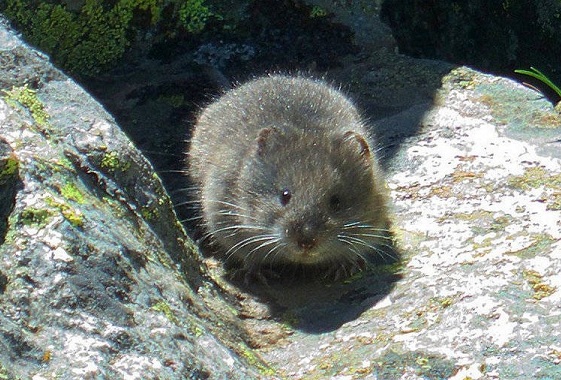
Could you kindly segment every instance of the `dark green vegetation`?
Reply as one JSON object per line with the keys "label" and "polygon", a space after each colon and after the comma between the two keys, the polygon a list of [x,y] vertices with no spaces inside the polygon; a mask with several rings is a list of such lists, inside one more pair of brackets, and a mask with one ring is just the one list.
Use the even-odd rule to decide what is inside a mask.
{"label": "dark green vegetation", "polygon": [[0,6],[0,10],[23,32],[28,41],[50,55],[58,65],[74,74],[95,75],[114,65],[126,51],[149,33],[155,33],[161,38],[188,33],[194,34],[202,32],[209,20],[217,16],[204,4],[204,0],[151,0],[135,1],[131,0],[103,1],[96,0],[76,1],[8,0]]}
{"label": "dark green vegetation", "polygon": [[[442,0],[427,1],[411,0],[385,0],[382,11],[383,19],[391,26],[402,53],[417,57],[442,59],[450,62],[467,65],[506,76],[513,76],[513,70],[525,67],[537,67],[547,74],[554,83],[561,83],[561,9],[561,1],[557,0],[448,1]],[[536,80],[538,87],[554,100],[559,100],[559,95]],[[521,75],[518,79],[526,80],[529,78]]]}
{"label": "dark green vegetation", "polygon": [[[349,32],[340,27],[330,26],[330,30],[326,29],[326,14],[318,11],[317,7],[305,6],[301,1],[286,1],[280,7],[277,1],[189,0],[85,0],[79,1],[7,0],[0,4],[0,11],[9,18],[31,44],[48,53],[59,67],[75,75],[88,77],[101,74],[126,62],[133,64],[148,59],[172,59],[182,54],[192,54],[190,61],[214,65],[229,64],[250,57],[264,55],[298,61],[299,67],[307,61],[321,64],[352,48]],[[327,33],[347,39],[346,43],[328,44],[325,39]]]}
{"label": "dark green vegetation", "polygon": [[[8,226],[8,220],[14,205],[14,200],[16,192],[16,188],[18,179],[19,164],[18,160],[9,144],[2,139],[0,139],[0,220],[0,245],[4,242]],[[2,273],[0,273],[0,295],[3,286]]]}

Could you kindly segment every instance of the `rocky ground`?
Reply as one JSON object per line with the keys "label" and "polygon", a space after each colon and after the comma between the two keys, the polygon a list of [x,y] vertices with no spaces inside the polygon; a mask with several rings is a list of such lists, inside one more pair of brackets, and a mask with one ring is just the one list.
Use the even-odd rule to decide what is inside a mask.
{"label": "rocky ground", "polygon": [[[54,378],[105,377],[122,378],[455,379],[561,379],[561,242],[561,117],[541,94],[511,80],[436,61],[418,60],[397,54],[389,31],[375,19],[370,24],[356,23],[357,10],[351,7],[335,17],[354,30],[361,51],[346,55],[326,73],[329,80],[340,83],[364,111],[376,133],[391,195],[396,245],[402,257],[401,263],[373,268],[345,283],[289,281],[250,287],[223,279],[219,263],[193,252],[154,170],[122,133],[102,107],[64,75],[50,66],[45,57],[27,48],[3,24],[0,33],[1,88],[6,92],[0,104],[0,182],[5,189],[0,210],[0,336],[0,375],[9,378]],[[131,130],[148,128],[144,115],[157,116],[158,103],[137,98],[115,84],[106,86],[109,99],[123,99],[114,113],[137,144],[153,157],[164,178],[183,158],[146,143],[148,132],[135,137]],[[206,71],[180,74],[199,99],[219,83]],[[179,136],[186,136],[192,114],[177,117]],[[385,37],[370,45],[363,41],[373,29]],[[35,92],[18,96],[12,89],[26,84]],[[166,181],[169,190],[181,188],[182,182]],[[98,95],[105,88],[99,81],[94,90]],[[168,101],[164,119],[174,110]]]}

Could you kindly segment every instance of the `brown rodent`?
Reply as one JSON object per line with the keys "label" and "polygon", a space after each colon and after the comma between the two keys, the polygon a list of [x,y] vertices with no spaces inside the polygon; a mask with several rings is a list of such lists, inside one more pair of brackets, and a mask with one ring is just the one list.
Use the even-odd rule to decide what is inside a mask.
{"label": "brown rodent", "polygon": [[253,80],[227,92],[204,109],[198,118],[190,144],[188,172],[196,188],[196,198],[200,205],[205,228],[212,241],[217,244],[224,259],[234,260],[249,272],[259,271],[264,265],[271,266],[290,264],[325,267],[329,273],[340,277],[354,272],[363,265],[368,255],[384,255],[390,243],[384,181],[365,126],[353,104],[340,92],[320,80],[280,75],[270,75]]}

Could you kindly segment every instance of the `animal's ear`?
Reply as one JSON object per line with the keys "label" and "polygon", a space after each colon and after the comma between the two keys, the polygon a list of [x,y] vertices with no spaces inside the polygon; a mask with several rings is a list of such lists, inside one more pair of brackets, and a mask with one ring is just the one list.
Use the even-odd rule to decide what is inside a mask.
{"label": "animal's ear", "polygon": [[356,132],[352,131],[347,131],[342,137],[339,142],[341,146],[352,151],[356,153],[357,156],[370,163],[371,156],[371,152],[370,147],[367,141],[364,136]]}
{"label": "animal's ear", "polygon": [[255,141],[256,143],[256,151],[257,155],[262,156],[270,149],[273,144],[275,139],[274,135],[278,133],[274,128],[268,127],[260,130],[257,137]]}

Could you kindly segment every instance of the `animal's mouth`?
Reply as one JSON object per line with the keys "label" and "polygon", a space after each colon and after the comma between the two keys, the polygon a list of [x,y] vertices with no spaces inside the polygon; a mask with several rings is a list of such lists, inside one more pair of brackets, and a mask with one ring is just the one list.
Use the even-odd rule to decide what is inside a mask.
{"label": "animal's mouth", "polygon": [[319,255],[317,251],[318,250],[310,249],[303,249],[298,253],[298,258],[302,261],[307,263],[311,263],[319,261]]}
{"label": "animal's mouth", "polygon": [[303,246],[299,244],[290,254],[289,259],[294,262],[302,264],[315,264],[324,261],[326,256],[325,247],[317,243],[309,246]]}
{"label": "animal's mouth", "polygon": [[284,255],[285,260],[299,264],[318,264],[324,262],[333,256],[333,250],[337,248],[337,243],[325,229],[321,229],[314,225],[308,223],[292,230],[287,229],[283,235],[283,244],[285,248]]}

